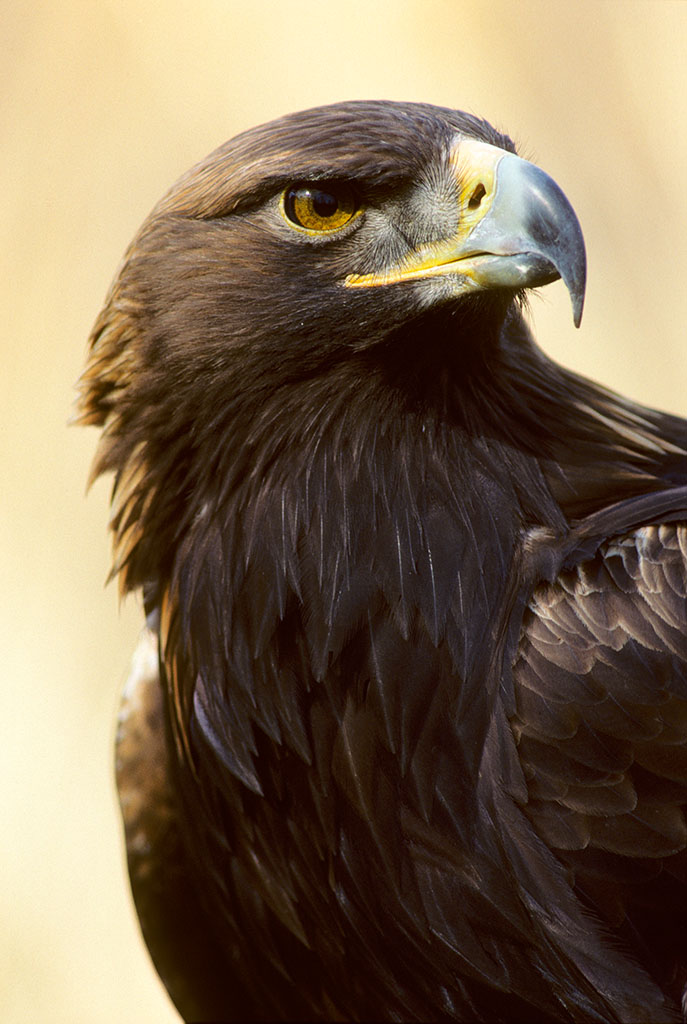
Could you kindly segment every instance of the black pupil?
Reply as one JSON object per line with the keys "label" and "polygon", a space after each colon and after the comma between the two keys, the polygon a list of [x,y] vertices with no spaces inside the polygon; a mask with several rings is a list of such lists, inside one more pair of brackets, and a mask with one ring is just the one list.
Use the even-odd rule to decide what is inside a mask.
{"label": "black pupil", "polygon": [[327,192],[316,190],[311,191],[311,198],[314,212],[319,216],[326,219],[336,213],[339,205],[339,200],[332,194]]}

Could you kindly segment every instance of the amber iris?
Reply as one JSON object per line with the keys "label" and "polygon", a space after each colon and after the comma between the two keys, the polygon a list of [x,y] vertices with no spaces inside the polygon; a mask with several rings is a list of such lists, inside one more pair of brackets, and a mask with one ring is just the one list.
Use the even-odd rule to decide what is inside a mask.
{"label": "amber iris", "polygon": [[351,220],[357,210],[357,203],[351,187],[344,183],[328,183],[304,183],[291,186],[285,192],[283,198],[283,209],[288,220],[302,228],[317,232],[328,232],[338,230]]}

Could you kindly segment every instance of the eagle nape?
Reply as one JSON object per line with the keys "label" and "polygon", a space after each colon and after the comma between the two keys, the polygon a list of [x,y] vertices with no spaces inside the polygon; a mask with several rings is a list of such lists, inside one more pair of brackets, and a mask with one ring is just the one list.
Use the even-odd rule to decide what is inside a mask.
{"label": "eagle nape", "polygon": [[687,421],[633,403],[554,364],[536,345],[521,311],[525,291],[562,278],[580,326],[586,278],[585,248],[578,220],[562,190],[544,171],[517,156],[512,141],[475,116],[425,104],[353,101],[296,113],[236,136],[180,179],[155,207],[130,246],[95,325],[81,387],[80,420],[103,428],[93,473],[113,472],[114,570],[123,591],[142,590],[148,619],[120,710],[116,771],[133,893],[147,948],[185,1021],[282,1020],[550,1022],[666,1022],[683,1020],[687,974],[687,822]]}

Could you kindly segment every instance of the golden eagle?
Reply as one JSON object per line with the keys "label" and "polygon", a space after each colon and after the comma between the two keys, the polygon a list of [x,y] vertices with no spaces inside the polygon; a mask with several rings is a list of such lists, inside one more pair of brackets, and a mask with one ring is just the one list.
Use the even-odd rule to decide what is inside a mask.
{"label": "golden eagle", "polygon": [[180,179],[153,211],[128,250],[93,332],[80,405],[81,421],[104,428],[93,473],[114,472],[115,567],[124,591],[142,588],[149,626],[119,717],[118,776],[134,897],[153,960],[185,1020],[394,1020],[654,1022],[680,1020],[687,972],[687,670],[687,422],[638,406],[554,364],[535,345],[521,313],[526,289],[563,278],[579,324],[585,285],[585,246],[576,216],[560,188],[487,123],[465,113],[415,103],[349,102],[294,114],[237,136]]}

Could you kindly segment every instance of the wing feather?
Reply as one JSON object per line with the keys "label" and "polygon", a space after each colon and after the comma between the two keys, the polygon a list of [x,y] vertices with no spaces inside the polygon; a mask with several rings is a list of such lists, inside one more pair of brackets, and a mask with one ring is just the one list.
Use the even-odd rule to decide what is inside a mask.
{"label": "wing feather", "polygon": [[529,792],[524,809],[536,831],[571,872],[578,895],[647,964],[663,985],[674,985],[685,962],[683,911],[687,897],[687,617],[687,523],[671,522],[640,527],[602,543],[597,552],[536,589],[527,609],[514,668],[516,713],[511,722]]}
{"label": "wing feather", "polygon": [[157,636],[147,626],[143,631],[132,660],[130,672],[122,694],[118,719],[116,751],[116,781],[125,832],[126,849],[131,887],[142,932],[157,969],[180,1012],[189,1020],[226,1019],[233,1014],[234,1004],[221,985],[221,956],[199,902],[182,837],[167,749],[163,692],[160,677]]}

